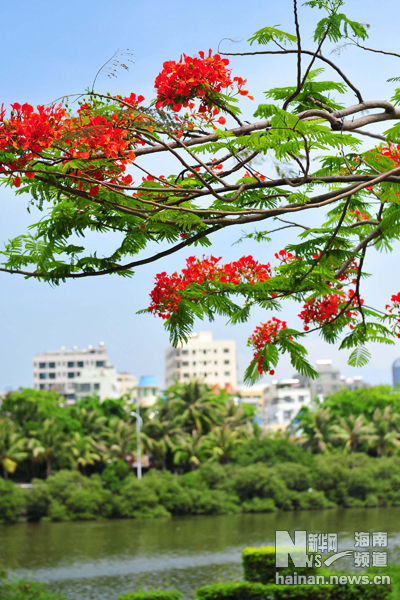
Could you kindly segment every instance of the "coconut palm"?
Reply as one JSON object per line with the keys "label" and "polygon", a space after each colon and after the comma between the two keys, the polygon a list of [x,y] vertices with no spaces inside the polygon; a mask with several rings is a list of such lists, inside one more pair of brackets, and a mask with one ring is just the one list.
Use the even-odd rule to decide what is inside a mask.
{"label": "coconut palm", "polygon": [[302,429],[299,440],[305,449],[308,449],[315,453],[321,453],[326,452],[331,439],[332,429],[332,416],[329,408],[318,407],[313,411],[308,413],[301,418],[301,427]]}
{"label": "coconut palm", "polygon": [[81,469],[84,474],[87,465],[94,465],[96,461],[101,461],[101,456],[96,450],[96,445],[94,439],[87,435],[83,435],[76,431],[73,435],[71,446],[71,450],[74,461],[78,469]]}
{"label": "coconut palm", "polygon": [[78,420],[80,424],[82,429],[87,435],[95,437],[99,435],[104,429],[107,419],[104,415],[103,417],[98,410],[94,410],[84,407],[76,407],[76,410],[74,410],[74,417]]}
{"label": "coconut palm", "polygon": [[67,441],[64,433],[61,424],[54,419],[46,419],[41,424],[40,428],[31,432],[31,437],[27,445],[31,450],[33,459],[44,460],[46,464],[46,477],[52,474],[52,462],[55,460],[65,460],[71,463],[72,454],[70,445]]}
{"label": "coconut palm", "polygon": [[103,434],[104,446],[99,445],[98,448],[110,454],[113,459],[120,459],[124,460],[135,451],[137,444],[137,433],[135,423],[121,419],[118,417],[112,417],[109,422],[109,427]]}
{"label": "coconut palm", "polygon": [[152,455],[158,462],[162,464],[163,468],[166,468],[166,456],[168,451],[174,447],[174,443],[181,431],[176,424],[176,422],[165,417],[164,413],[160,411],[153,419],[148,419],[143,426],[142,435],[143,443],[147,452]]}
{"label": "coconut palm", "polygon": [[400,447],[398,427],[400,415],[392,412],[392,407],[388,406],[382,411],[379,407],[374,411],[372,424],[374,428],[374,433],[372,439],[372,446],[377,448],[378,456],[382,457],[383,455],[393,453],[396,448]]}
{"label": "coconut palm", "polygon": [[222,406],[214,392],[204,384],[197,380],[193,380],[187,383],[175,385],[167,391],[170,407],[182,426],[189,432],[194,433],[194,432],[203,433],[210,430],[212,426],[218,419],[222,412]]}
{"label": "coconut palm", "polygon": [[210,434],[207,435],[204,443],[207,450],[209,450],[213,459],[217,459],[222,464],[226,464],[230,462],[233,453],[244,440],[242,439],[240,430],[233,430],[227,423],[226,425],[215,427]]}
{"label": "coconut palm", "polygon": [[0,462],[2,466],[4,480],[8,480],[8,474],[12,473],[16,470],[18,463],[23,461],[28,455],[24,449],[26,446],[27,440],[20,433],[15,426],[11,419],[7,418],[0,420]]}
{"label": "coconut palm", "polygon": [[332,425],[333,438],[344,443],[344,450],[346,451],[355,452],[363,443],[372,444],[374,431],[372,425],[365,421],[364,415],[360,415],[357,417],[351,415],[346,419],[339,417],[339,424]]}
{"label": "coconut palm", "polygon": [[176,465],[189,464],[191,470],[195,470],[207,456],[208,452],[205,436],[203,436],[196,430],[192,435],[187,433],[179,436],[174,448],[174,462]]}

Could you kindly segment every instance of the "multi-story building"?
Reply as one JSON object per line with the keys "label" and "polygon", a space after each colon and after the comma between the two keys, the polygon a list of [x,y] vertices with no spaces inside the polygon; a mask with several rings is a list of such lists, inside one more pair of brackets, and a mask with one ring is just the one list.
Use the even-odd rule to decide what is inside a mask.
{"label": "multi-story building", "polygon": [[63,347],[57,351],[49,351],[33,356],[33,385],[34,389],[54,390],[65,396],[67,402],[72,403],[81,398],[95,393],[102,400],[109,398],[117,398],[121,396],[121,387],[117,379],[116,369],[110,366],[105,345],[102,341],[96,349],[90,346],[86,349],[80,350],[76,347],[71,350],[67,350]]}
{"label": "multi-story building", "polygon": [[271,385],[264,390],[264,405],[262,415],[262,421],[268,431],[285,430],[303,406],[309,406],[313,403],[309,387],[306,387],[297,379],[274,380]]}
{"label": "multi-story building", "polygon": [[137,391],[138,381],[137,377],[129,373],[125,372],[118,372],[117,375],[117,380],[119,384],[121,392],[121,396],[126,396],[132,399],[136,399],[137,395]]}
{"label": "multi-story building", "polygon": [[175,381],[184,382],[193,379],[198,379],[211,386],[217,385],[222,388],[237,391],[237,371],[236,342],[232,340],[213,340],[212,333],[207,330],[196,334],[192,334],[187,343],[175,348],[171,347],[167,349],[165,354],[166,366],[166,387],[171,386]]}
{"label": "multi-story building", "polygon": [[258,412],[262,411],[264,404],[264,395],[269,387],[269,384],[259,384],[249,387],[243,386],[239,386],[238,393],[239,401],[248,404],[252,405]]}
{"label": "multi-story building", "polygon": [[395,360],[392,366],[393,380],[393,387],[398,387],[400,384],[400,358],[396,360]]}

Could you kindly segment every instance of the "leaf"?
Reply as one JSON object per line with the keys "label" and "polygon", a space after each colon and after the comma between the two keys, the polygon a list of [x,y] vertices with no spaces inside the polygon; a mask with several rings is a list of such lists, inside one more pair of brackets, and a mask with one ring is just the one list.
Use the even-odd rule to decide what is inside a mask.
{"label": "leaf", "polygon": [[348,359],[348,365],[355,367],[360,367],[365,366],[370,361],[371,355],[369,351],[364,347],[358,347],[351,353]]}
{"label": "leaf", "polygon": [[297,43],[297,37],[293,35],[278,29],[274,26],[275,27],[266,27],[259,30],[252,35],[247,41],[249,41],[251,46],[254,42],[258,42],[260,44],[266,44],[273,40],[277,40],[285,45],[288,43],[290,44]]}

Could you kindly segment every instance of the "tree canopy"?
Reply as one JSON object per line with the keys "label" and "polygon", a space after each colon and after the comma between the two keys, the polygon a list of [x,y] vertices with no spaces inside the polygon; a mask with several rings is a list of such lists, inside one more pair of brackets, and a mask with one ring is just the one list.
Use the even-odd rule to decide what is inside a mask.
{"label": "tree canopy", "polygon": [[[312,20],[315,16],[314,46],[307,50],[301,35],[297,0],[293,0],[294,28],[289,33],[274,27],[263,27],[248,40],[251,47],[241,55],[267,54],[279,61],[281,56],[292,55],[296,65],[294,78],[283,88],[270,87],[255,109],[253,122],[242,122],[241,106],[254,101],[242,76],[232,74],[227,53],[200,52],[194,57],[183,54],[178,61],[168,60],[155,79],[156,98],[146,105],[142,95],[113,96],[90,89],[80,97],[78,111],[72,110],[69,96],[35,110],[30,104],[13,104],[11,112],[0,109],[0,182],[30,196],[29,202],[46,212],[41,220],[5,246],[1,271],[58,284],[66,280],[110,274],[132,276],[135,268],[185,248],[208,247],[210,238],[225,228],[255,223],[256,230],[243,236],[265,244],[284,228],[293,230],[293,241],[284,248],[275,245],[270,262],[261,263],[249,255],[225,265],[218,257],[190,256],[182,273],[158,273],[149,308],[143,310],[163,317],[174,344],[187,339],[195,318],[213,318],[215,314],[227,316],[232,324],[248,320],[253,305],[278,312],[286,299],[301,303],[302,332],[275,317],[258,326],[249,340],[255,354],[244,378],[251,383],[277,365],[281,353],[288,353],[297,372],[315,377],[303,344],[305,336],[316,330],[331,344],[341,338],[341,349],[351,349],[349,364],[363,367],[369,359],[366,341],[392,344],[400,334],[400,294],[390,290],[386,306],[371,307],[362,297],[365,256],[372,248],[380,252],[391,251],[400,234],[400,108],[400,91],[393,76],[393,98],[368,100],[331,57],[323,55],[325,48],[349,46],[386,56],[399,54],[367,47],[367,27],[343,14],[343,0],[312,0],[306,3]],[[121,242],[108,257],[83,245],[90,232],[119,232]],[[174,164],[168,173],[155,172],[152,160],[159,155],[170,158],[165,164]],[[276,178],[262,173],[264,159],[271,156],[278,165]],[[311,210],[318,215],[318,226],[309,227],[295,220]],[[368,126],[388,121],[384,134],[368,131]],[[167,248],[150,256],[144,252],[157,243]],[[371,138],[371,147],[364,152],[360,145]],[[327,67],[335,76],[330,81],[323,72]]]}

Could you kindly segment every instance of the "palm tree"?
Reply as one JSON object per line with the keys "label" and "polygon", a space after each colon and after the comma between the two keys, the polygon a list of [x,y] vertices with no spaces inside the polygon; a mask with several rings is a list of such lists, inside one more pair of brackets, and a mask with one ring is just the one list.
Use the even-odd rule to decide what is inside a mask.
{"label": "palm tree", "polygon": [[400,446],[398,426],[400,415],[396,413],[392,414],[392,407],[388,406],[382,411],[379,407],[374,411],[373,418],[374,433],[372,439],[372,445],[377,448],[377,452],[380,457],[391,453]]}
{"label": "palm tree", "polygon": [[221,414],[222,410],[222,406],[214,392],[204,384],[197,380],[192,380],[190,382],[173,386],[167,391],[167,397],[169,397],[169,405],[184,428],[189,432],[196,432],[201,433],[210,430],[213,425]]}
{"label": "palm tree", "polygon": [[360,415],[357,417],[350,415],[347,420],[342,417],[339,417],[339,424],[332,425],[332,429],[335,439],[344,442],[344,450],[346,451],[355,452],[359,446],[361,446],[364,442],[370,444],[373,439],[373,427],[365,421],[364,415]]}
{"label": "palm tree", "polygon": [[240,436],[240,430],[232,430],[228,423],[226,425],[215,427],[210,434],[206,435],[205,447],[210,450],[213,459],[218,459],[221,464],[226,464],[230,462],[232,455],[239,445],[245,441]]}
{"label": "palm tree", "polygon": [[163,468],[166,468],[166,456],[168,451],[173,449],[174,445],[174,442],[181,431],[177,426],[175,421],[169,419],[160,411],[155,418],[147,420],[143,426],[142,435],[143,442],[147,452],[155,457],[158,462],[161,462]]}
{"label": "palm tree", "polygon": [[207,447],[205,437],[201,435],[197,430],[192,435],[185,433],[179,437],[174,449],[174,463],[178,465],[185,463],[190,465],[191,470],[195,470],[205,458],[207,454]]}
{"label": "palm tree", "polygon": [[104,429],[107,419],[104,415],[103,417],[97,409],[93,410],[83,407],[74,407],[75,409],[73,413],[75,418],[79,421],[82,429],[87,435],[92,436],[96,436],[100,434]]}
{"label": "palm tree", "polygon": [[67,441],[64,433],[61,424],[54,419],[46,419],[41,424],[40,428],[30,432],[31,438],[28,443],[28,446],[31,450],[34,459],[44,460],[46,464],[46,477],[52,474],[52,461],[55,460],[65,459],[70,461],[72,455],[70,445]]}
{"label": "palm tree", "polygon": [[332,417],[329,408],[318,407],[313,411],[306,414],[301,418],[301,425],[302,429],[299,440],[305,449],[308,449],[315,453],[323,453],[328,449],[328,445],[331,439],[332,425]]}
{"label": "palm tree", "polygon": [[27,440],[23,437],[9,418],[5,418],[0,421],[0,462],[2,466],[4,479],[8,481],[8,474],[15,471],[19,462],[23,461],[27,456],[27,454],[24,450]]}
{"label": "palm tree", "polygon": [[[128,422],[118,417],[112,417],[109,422],[109,428],[103,433],[103,437],[105,444],[105,452],[108,452],[115,459],[120,459],[125,460],[127,456],[133,453],[136,448],[137,442],[137,438],[136,425],[132,422]],[[98,446],[99,449],[102,446]]]}
{"label": "palm tree", "polygon": [[101,456],[96,451],[95,442],[89,435],[82,435],[78,432],[74,432],[71,448],[72,453],[76,465],[78,469],[82,468],[82,472],[85,473],[86,467],[88,465],[93,465],[97,461],[101,461]]}

